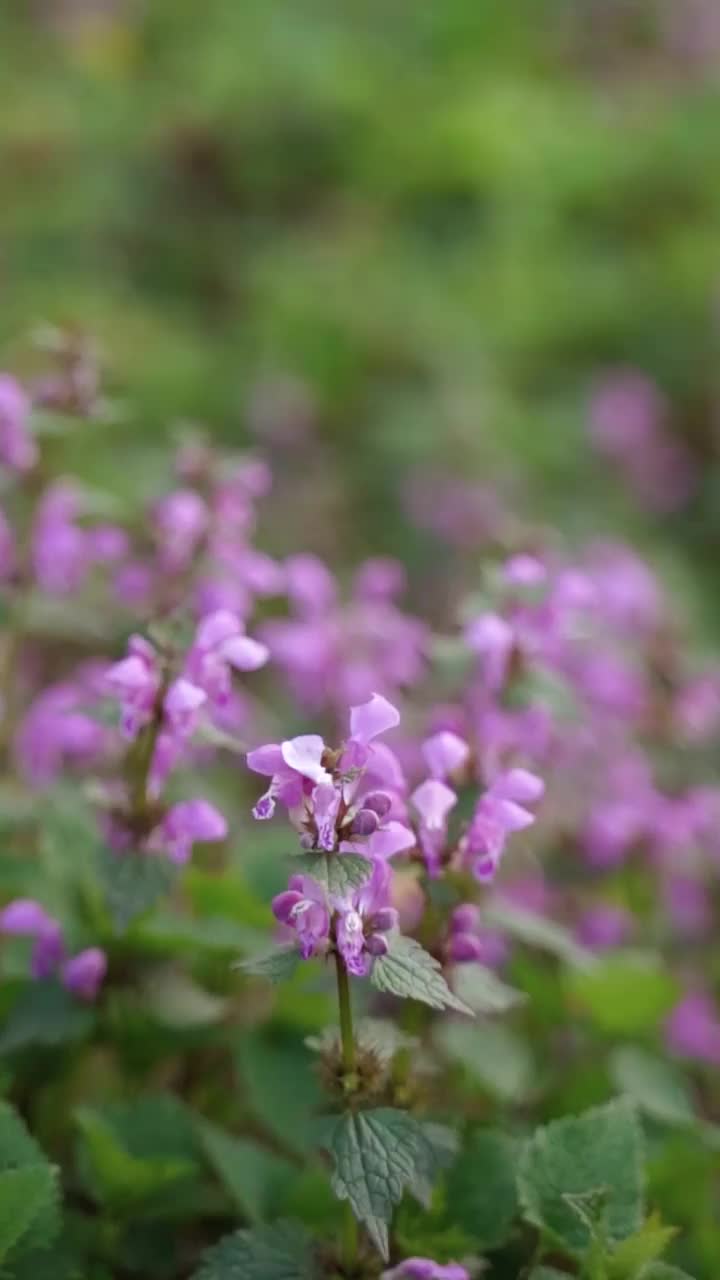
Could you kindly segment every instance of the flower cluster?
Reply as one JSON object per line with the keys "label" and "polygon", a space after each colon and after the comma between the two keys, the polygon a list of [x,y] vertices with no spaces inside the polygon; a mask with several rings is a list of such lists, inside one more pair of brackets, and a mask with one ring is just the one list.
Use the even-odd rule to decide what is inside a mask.
{"label": "flower cluster", "polygon": [[97,996],[107,972],[107,960],[104,952],[98,947],[87,948],[73,955],[68,955],[61,925],[36,901],[29,899],[16,899],[0,910],[0,936],[30,938],[33,944],[30,965],[32,978],[39,980],[57,976],[64,987],[81,1000],[93,1001]]}

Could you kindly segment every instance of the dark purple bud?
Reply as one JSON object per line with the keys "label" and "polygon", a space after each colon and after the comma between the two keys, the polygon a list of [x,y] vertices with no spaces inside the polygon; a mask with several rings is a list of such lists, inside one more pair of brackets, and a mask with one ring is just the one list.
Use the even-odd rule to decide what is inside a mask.
{"label": "dark purple bud", "polygon": [[363,809],[369,809],[376,813],[381,821],[389,812],[392,806],[392,797],[385,792],[380,791],[376,791],[365,796],[362,801]]}
{"label": "dark purple bud", "polygon": [[304,832],[300,837],[299,842],[300,846],[303,850],[310,851],[314,849],[316,841],[314,836],[308,832]]}
{"label": "dark purple bud", "polygon": [[365,836],[370,836],[376,831],[379,824],[379,818],[377,813],[373,809],[364,807],[358,811],[353,820],[350,829],[351,835]]}
{"label": "dark purple bud", "polygon": [[371,924],[373,931],[383,933],[391,931],[399,926],[399,912],[393,907],[380,908],[373,916]]}
{"label": "dark purple bud", "polygon": [[289,889],[275,896],[272,901],[271,906],[273,913],[278,921],[285,924],[289,922],[293,910],[303,899],[302,893],[293,889]]}
{"label": "dark purple bud", "polygon": [[96,998],[107,971],[107,959],[104,951],[96,947],[91,947],[79,953],[66,962],[62,970],[62,982],[68,990],[81,999],[91,1001]]}
{"label": "dark purple bud", "polygon": [[387,954],[389,947],[386,936],[380,932],[376,934],[370,934],[365,941],[365,947],[368,953],[374,957],[380,957]]}
{"label": "dark purple bud", "polygon": [[480,912],[478,907],[471,903],[463,903],[452,911],[450,926],[453,933],[472,933],[478,929],[480,922]]}
{"label": "dark purple bud", "polygon": [[465,933],[456,933],[450,939],[448,946],[448,956],[451,961],[457,963],[471,962],[480,960],[482,953],[482,945],[479,938],[471,934]]}

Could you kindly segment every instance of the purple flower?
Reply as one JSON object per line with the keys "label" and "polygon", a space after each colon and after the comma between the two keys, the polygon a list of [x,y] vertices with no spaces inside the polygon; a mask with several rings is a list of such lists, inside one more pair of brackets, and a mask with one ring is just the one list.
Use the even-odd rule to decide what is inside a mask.
{"label": "purple flower", "polygon": [[509,835],[527,827],[535,821],[534,815],[524,806],[540,799],[544,791],[544,783],[535,775],[526,770],[517,768],[500,775],[480,799],[468,829],[461,843],[461,851],[464,859],[480,883],[488,883],[494,878]]}
{"label": "purple flower", "polygon": [[367,703],[351,708],[350,719],[351,736],[339,752],[331,752],[320,735],[310,734],[260,747],[247,754],[248,768],[271,779],[269,787],[256,803],[252,813],[257,820],[272,817],[278,800],[291,811],[295,824],[312,847],[341,852],[359,851],[373,856],[388,857],[415,844],[412,833],[401,823],[390,817],[395,797],[373,785],[369,793],[361,784],[365,773],[381,781],[388,758],[374,743],[375,737],[399,723],[399,712],[385,699],[375,693]]}
{"label": "purple flower", "polygon": [[62,983],[71,993],[88,1002],[95,1000],[107,972],[107,958],[103,950],[92,946],[78,953],[63,964],[60,971]]}
{"label": "purple flower", "polygon": [[64,595],[77,591],[82,585],[92,561],[91,549],[86,531],[76,522],[82,513],[82,498],[79,490],[69,482],[60,480],[48,488],[38,504],[32,534],[31,554],[35,576],[40,587],[49,594]]}
{"label": "purple flower", "polygon": [[447,730],[442,730],[426,740],[422,746],[422,752],[432,778],[445,778],[463,769],[469,757],[470,749],[466,742],[456,734]]}
{"label": "purple flower", "polygon": [[711,998],[704,991],[696,990],[685,995],[672,1011],[665,1025],[665,1039],[669,1050],[677,1056],[699,1060],[720,1067],[720,1016]]}
{"label": "purple flower", "polygon": [[159,543],[159,563],[163,570],[175,573],[185,570],[189,565],[208,525],[209,517],[207,506],[203,498],[193,490],[176,490],[157,503],[153,514],[155,528]]}
{"label": "purple flower", "polygon": [[272,904],[272,909],[277,921],[295,932],[301,955],[306,959],[325,951],[329,945],[330,913],[324,890],[312,877],[294,875],[290,877],[288,889],[274,897]]}
{"label": "purple flower", "polygon": [[64,957],[65,952],[61,927],[45,910],[38,902],[28,899],[16,899],[0,911],[0,932],[14,936],[29,937],[35,939],[31,962],[31,971],[34,978],[39,979],[51,976]]}
{"label": "purple flower", "polygon": [[357,571],[354,582],[354,594],[356,598],[365,600],[388,601],[402,594],[406,587],[406,575],[404,567],[401,562],[389,557],[377,557],[363,562]]}
{"label": "purple flower", "polygon": [[502,570],[503,579],[510,586],[514,588],[536,588],[545,584],[548,578],[548,572],[546,566],[536,557],[527,553],[519,553],[509,558],[505,563]]}
{"label": "purple flower", "polygon": [[128,642],[128,656],[110,667],[106,675],[106,681],[109,689],[120,701],[122,715],[121,724],[123,735],[129,739],[135,738],[142,728],[151,721],[155,712],[158,693],[162,682],[157,653],[153,646],[141,636],[133,635]]}
{"label": "purple flower", "polygon": [[490,968],[498,968],[507,960],[508,948],[505,938],[497,931],[485,928],[482,924],[479,908],[474,903],[464,903],[454,909],[451,915],[448,936],[445,946],[445,950],[448,961],[452,963],[475,962]]}
{"label": "purple flower", "polygon": [[457,802],[456,793],[443,782],[438,779],[427,779],[411,794],[410,801],[420,818],[419,831],[419,841],[429,874],[433,877],[440,875],[441,863],[441,856],[447,833],[448,815]]}
{"label": "purple flower", "polygon": [[512,654],[515,644],[515,633],[511,625],[498,615],[493,613],[485,613],[473,621],[465,628],[465,640],[468,646],[480,659],[484,682],[489,692],[496,692],[503,687],[507,679]]}
{"label": "purple flower", "polygon": [[9,374],[0,373],[0,465],[4,465],[15,471],[27,471],[35,465],[38,455],[37,445],[29,429],[31,405],[28,395],[17,380]]}
{"label": "purple flower", "polygon": [[147,842],[148,851],[164,853],[175,863],[184,864],[189,860],[195,842],[214,842],[224,840],[228,831],[227,821],[221,813],[206,800],[199,798],[178,803],[168,810],[160,824],[151,834]]}
{"label": "purple flower", "polygon": [[444,1265],[425,1258],[411,1257],[400,1263],[395,1267],[383,1272],[380,1280],[470,1280],[469,1271],[459,1263],[451,1262]]}
{"label": "purple flower", "polygon": [[187,737],[192,733],[198,721],[200,710],[208,700],[205,691],[181,676],[171,683],[163,701],[163,708],[167,723],[173,733],[181,737]]}
{"label": "purple flower", "polygon": [[[46,687],[30,705],[16,733],[13,746],[15,759],[22,774],[32,787],[43,787],[52,783],[67,764],[87,766],[102,756],[111,744],[109,730],[85,712],[84,707],[93,694],[93,673],[80,669],[74,679]],[[94,671],[95,682],[105,675]]]}
{"label": "purple flower", "polygon": [[267,647],[244,634],[243,624],[235,615],[225,610],[220,610],[203,618],[199,625],[185,665],[185,674],[189,681],[204,691],[211,702],[221,706],[228,702],[232,688],[232,670],[253,671],[263,666],[269,657]]}
{"label": "purple flower", "polygon": [[334,901],[335,913],[335,934],[336,944],[348,971],[355,976],[366,976],[374,959],[387,953],[388,944],[386,935],[398,927],[398,911],[390,905],[390,892],[391,872],[389,864],[385,861],[374,860],[371,878],[347,898]]}
{"label": "purple flower", "polygon": [[598,951],[611,950],[620,946],[627,941],[633,931],[633,919],[627,911],[609,904],[599,903],[589,908],[581,915],[577,925],[576,934],[579,942],[591,950]]}

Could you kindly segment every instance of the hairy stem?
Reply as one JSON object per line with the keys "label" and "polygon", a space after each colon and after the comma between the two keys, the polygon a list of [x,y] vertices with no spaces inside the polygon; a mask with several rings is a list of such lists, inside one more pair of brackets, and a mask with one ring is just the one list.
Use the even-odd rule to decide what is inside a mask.
{"label": "hairy stem", "polygon": [[352,1018],[352,1011],[348,973],[342,956],[337,951],[335,957],[336,963],[337,985],[343,1066],[346,1078],[350,1076],[355,1072],[355,1048]]}
{"label": "hairy stem", "polygon": [[[348,1094],[354,1089],[356,1061],[349,978],[343,958],[337,951],[335,955],[336,966],[338,1001],[344,1081]],[[342,1245],[343,1264],[346,1276],[350,1276],[354,1273],[358,1249],[358,1227],[350,1205],[347,1201],[344,1206],[344,1215]]]}

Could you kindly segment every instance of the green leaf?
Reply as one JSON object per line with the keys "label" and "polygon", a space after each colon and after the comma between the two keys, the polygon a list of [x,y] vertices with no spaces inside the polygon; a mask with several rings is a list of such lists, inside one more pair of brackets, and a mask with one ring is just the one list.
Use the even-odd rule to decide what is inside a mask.
{"label": "green leaf", "polygon": [[4,1260],[12,1250],[18,1247],[40,1243],[33,1239],[33,1228],[38,1219],[55,1212],[57,1196],[56,1173],[48,1162],[0,1172],[0,1261]]}
{"label": "green leaf", "polygon": [[387,954],[375,960],[372,968],[371,981],[378,990],[404,998],[416,999],[436,1009],[453,1009],[473,1017],[473,1011],[450,990],[442,973],[440,963],[415,940],[401,934],[393,934],[390,939],[390,948]]}
{"label": "green leaf", "polygon": [[568,1280],[568,1273],[559,1271],[552,1267],[541,1266],[533,1269],[527,1280]]}
{"label": "green leaf", "polygon": [[32,1233],[26,1244],[29,1248],[38,1249],[48,1247],[56,1237],[60,1228],[60,1218],[55,1185],[55,1173],[44,1152],[26,1128],[19,1116],[9,1104],[0,1101],[0,1171],[14,1171],[22,1169],[43,1167],[49,1171],[53,1194],[37,1202],[32,1224]]}
{"label": "green leaf", "polygon": [[444,1023],[436,1029],[436,1039],[445,1053],[463,1066],[470,1075],[498,1099],[509,1102],[516,1102],[527,1098],[533,1091],[536,1081],[535,1065],[528,1045],[514,1030],[496,1022],[480,1021],[473,1025],[457,1022]]}
{"label": "green leaf", "polygon": [[119,1214],[152,1213],[156,1198],[188,1180],[195,1172],[194,1165],[186,1159],[175,1157],[139,1157],[130,1153],[121,1142],[110,1123],[99,1113],[88,1108],[79,1108],[74,1117],[82,1135],[89,1188],[95,1197]]}
{"label": "green leaf", "polygon": [[153,1017],[164,1026],[182,1029],[212,1026],[222,1021],[227,1009],[227,1001],[207,991],[190,977],[178,969],[169,966],[155,969],[146,975],[141,986],[140,1000],[143,1007],[151,1012]]}
{"label": "green leaf", "polygon": [[516,1165],[520,1147],[516,1140],[497,1130],[487,1129],[473,1132],[447,1178],[447,1198],[452,1210],[452,1221],[461,1226],[476,1239],[481,1249],[493,1249],[503,1244],[509,1236],[518,1211],[518,1201],[516,1185]]}
{"label": "green leaf", "polygon": [[250,975],[263,977],[274,983],[287,980],[293,975],[300,961],[300,954],[294,946],[277,948],[262,955],[237,962],[233,967]]}
{"label": "green leaf", "polygon": [[94,1022],[94,1013],[70,994],[58,983],[48,981],[27,983],[10,1010],[6,1021],[0,1032],[0,1054],[13,1052],[35,1046],[54,1046],[80,1039],[88,1034]]}
{"label": "green leaf", "polygon": [[492,970],[483,965],[471,963],[457,965],[452,971],[451,984],[455,995],[476,1014],[492,1014],[505,1012],[525,1002],[527,998],[525,993],[504,983]]}
{"label": "green leaf", "polygon": [[663,1254],[671,1241],[677,1233],[677,1228],[665,1226],[657,1214],[652,1214],[637,1232],[620,1243],[614,1251],[608,1263],[609,1280],[635,1280],[639,1270],[648,1263],[653,1262]]}
{"label": "green leaf", "polygon": [[292,870],[310,876],[323,885],[329,894],[335,897],[346,898],[366,883],[372,874],[373,864],[370,859],[358,854],[348,853],[343,854],[313,851],[293,856]]}
{"label": "green leaf", "polygon": [[270,1227],[257,1228],[251,1231],[240,1231],[224,1239],[205,1254],[200,1267],[193,1275],[192,1280],[319,1280],[320,1270],[314,1258],[312,1240],[301,1225],[293,1222],[279,1222]]}
{"label": "green leaf", "polygon": [[601,1030],[610,1034],[636,1034],[653,1031],[675,1003],[678,992],[676,980],[667,970],[660,958],[651,954],[631,952],[617,952],[598,961],[592,970],[568,975],[567,990],[571,998],[592,1020]]}
{"label": "green leaf", "polygon": [[660,1262],[652,1262],[642,1268],[634,1280],[694,1280],[689,1274],[673,1266]]}
{"label": "green leaf", "polygon": [[98,875],[104,891],[108,909],[117,932],[123,933],[132,921],[151,909],[170,889],[177,878],[178,870],[166,857],[131,851],[119,856],[103,848],[99,855]]}
{"label": "green leaf", "polygon": [[388,1108],[348,1113],[330,1120],[327,1134],[322,1143],[332,1156],[334,1164],[333,1189],[340,1200],[348,1200],[356,1218],[364,1224],[373,1242],[385,1260],[388,1256],[388,1228],[393,1212],[407,1189],[423,1201],[439,1166],[437,1149],[423,1125],[407,1112]]}
{"label": "green leaf", "polygon": [[248,1105],[265,1128],[285,1148],[306,1156],[316,1125],[316,1113],[323,1099],[311,1053],[292,1036],[273,1036],[243,1033],[237,1040],[237,1059],[241,1077],[240,1085]]}
{"label": "green leaf", "polygon": [[549,952],[570,965],[580,969],[589,969],[594,966],[595,958],[593,954],[578,944],[571,932],[562,926],[526,910],[501,903],[493,903],[484,910],[483,916],[487,923],[525,945]]}
{"label": "green leaf", "polygon": [[604,1201],[599,1220],[603,1238],[610,1243],[621,1241],[639,1230],[643,1216],[643,1139],[634,1108],[628,1100],[620,1099],[576,1117],[563,1118],[537,1131],[527,1144],[521,1158],[518,1176],[519,1195],[525,1217],[574,1254],[582,1254],[592,1243],[593,1231],[577,1208],[583,1199],[602,1197]]}
{"label": "green leaf", "polygon": [[207,1158],[228,1193],[240,1210],[251,1222],[256,1223],[273,1216],[273,1211],[295,1175],[295,1171],[288,1161],[267,1150],[251,1139],[234,1137],[208,1122],[199,1122],[198,1135]]}
{"label": "green leaf", "polygon": [[670,1124],[693,1126],[697,1120],[690,1090],[680,1070],[673,1065],[640,1048],[625,1046],[614,1051],[610,1059],[610,1069],[613,1080],[617,1088],[632,1098],[643,1111],[657,1119]]}

